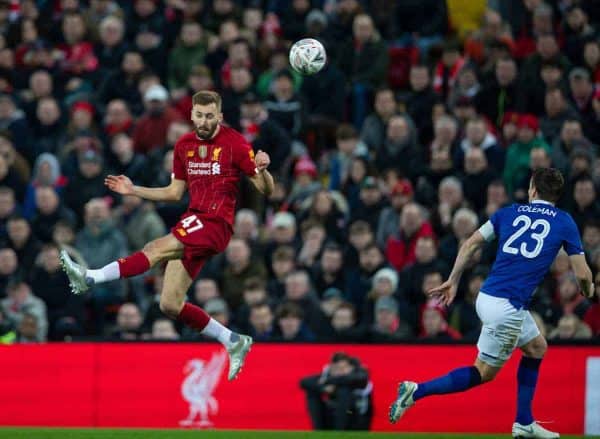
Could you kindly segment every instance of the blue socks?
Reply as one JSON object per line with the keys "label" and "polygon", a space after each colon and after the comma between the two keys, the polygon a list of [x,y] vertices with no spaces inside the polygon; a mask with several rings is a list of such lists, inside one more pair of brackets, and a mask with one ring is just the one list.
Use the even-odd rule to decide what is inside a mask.
{"label": "blue socks", "polygon": [[523,356],[520,361],[520,362],[517,374],[518,392],[517,399],[517,412],[515,422],[516,422],[522,425],[529,425],[534,421],[531,406],[537,382],[539,369],[542,359],[537,359]]}
{"label": "blue socks", "polygon": [[457,368],[446,375],[426,382],[418,384],[418,388],[412,396],[415,401],[426,396],[460,392],[467,390],[478,385],[482,382],[480,373],[475,366]]}

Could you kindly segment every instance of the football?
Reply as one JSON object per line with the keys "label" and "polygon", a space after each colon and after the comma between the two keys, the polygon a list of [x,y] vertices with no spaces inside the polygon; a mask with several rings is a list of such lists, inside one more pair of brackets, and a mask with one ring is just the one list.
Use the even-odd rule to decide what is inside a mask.
{"label": "football", "polygon": [[305,38],[294,43],[290,49],[289,54],[289,61],[292,68],[299,73],[305,75],[311,75],[320,71],[326,63],[327,57],[325,49],[319,41],[311,38]]}

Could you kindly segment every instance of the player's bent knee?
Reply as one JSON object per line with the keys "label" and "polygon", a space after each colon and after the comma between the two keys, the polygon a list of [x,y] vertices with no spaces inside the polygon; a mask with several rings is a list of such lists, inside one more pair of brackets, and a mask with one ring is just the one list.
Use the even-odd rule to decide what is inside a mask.
{"label": "player's bent knee", "polygon": [[545,354],[547,350],[548,346],[546,341],[544,337],[538,336],[522,348],[524,355],[535,358],[542,358]]}
{"label": "player's bent knee", "polygon": [[178,317],[183,306],[183,304],[175,300],[169,299],[165,299],[161,298],[159,305],[162,312],[167,316],[173,319],[175,319]]}

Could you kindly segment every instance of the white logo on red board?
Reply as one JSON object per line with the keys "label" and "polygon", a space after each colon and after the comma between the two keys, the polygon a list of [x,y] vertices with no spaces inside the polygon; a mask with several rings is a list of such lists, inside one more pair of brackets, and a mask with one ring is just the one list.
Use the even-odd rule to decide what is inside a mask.
{"label": "white logo on red board", "polygon": [[215,416],[218,412],[218,401],[212,396],[215,390],[220,381],[221,376],[227,361],[227,354],[222,350],[213,354],[209,361],[196,358],[188,361],[183,371],[187,375],[184,379],[181,386],[181,394],[183,398],[189,405],[189,412],[187,418],[179,422],[180,426],[193,427],[209,427],[213,425],[209,418],[209,414]]}

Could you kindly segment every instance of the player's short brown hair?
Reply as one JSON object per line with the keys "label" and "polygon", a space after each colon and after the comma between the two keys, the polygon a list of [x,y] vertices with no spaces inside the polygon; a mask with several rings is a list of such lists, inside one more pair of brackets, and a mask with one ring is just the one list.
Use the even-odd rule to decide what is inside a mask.
{"label": "player's short brown hair", "polygon": [[558,201],[562,195],[564,184],[564,179],[560,171],[554,168],[539,168],[534,171],[531,178],[532,186],[536,189],[538,194],[541,199],[554,203]]}
{"label": "player's short brown hair", "polygon": [[192,100],[193,105],[208,105],[214,103],[220,113],[221,110],[221,98],[219,94],[213,91],[208,90],[204,90],[198,92],[193,95]]}

